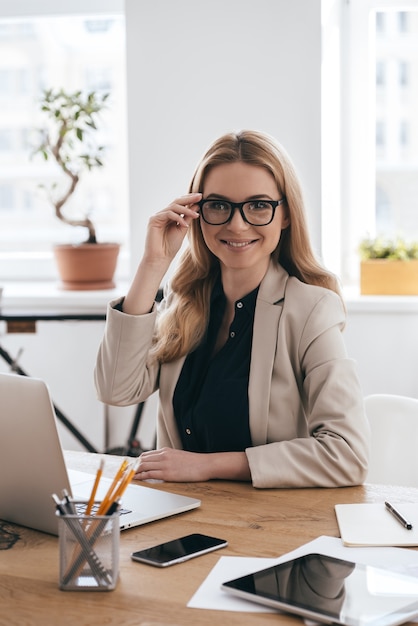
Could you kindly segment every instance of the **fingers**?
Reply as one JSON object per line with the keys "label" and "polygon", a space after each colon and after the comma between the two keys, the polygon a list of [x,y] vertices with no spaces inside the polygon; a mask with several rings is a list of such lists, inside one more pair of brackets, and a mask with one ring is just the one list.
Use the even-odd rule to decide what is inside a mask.
{"label": "fingers", "polygon": [[199,213],[197,209],[196,203],[201,199],[202,195],[201,193],[193,193],[191,194],[187,194],[175,200],[165,209],[156,214],[156,219],[161,218],[165,220],[174,222],[178,226],[188,227],[191,221],[199,217]]}
{"label": "fingers", "polygon": [[134,478],[138,480],[144,480],[153,479],[175,481],[182,480],[181,476],[181,467],[184,463],[180,462],[184,454],[184,451],[176,450],[169,448],[163,448],[158,450],[154,450],[142,453],[139,459],[137,471]]}
{"label": "fingers", "polygon": [[202,198],[202,194],[199,192],[196,192],[192,193],[186,194],[175,200],[174,200],[173,204],[174,204],[186,207],[188,206],[192,206]]}
{"label": "fingers", "polygon": [[145,462],[144,461],[141,456],[140,460],[134,479],[139,480],[165,480],[164,467],[158,462],[153,462],[149,460]]}
{"label": "fingers", "polygon": [[138,471],[144,471],[153,469],[161,465],[164,461],[164,457],[167,456],[167,451],[171,449],[162,448],[162,449],[143,452],[140,456],[138,460]]}
{"label": "fingers", "polygon": [[180,249],[187,232],[187,230],[191,222],[199,218],[198,206],[196,204],[200,199],[203,194],[197,193],[183,195],[173,201],[169,206],[155,214],[149,220],[144,254],[144,258],[154,260],[163,260],[170,263]]}

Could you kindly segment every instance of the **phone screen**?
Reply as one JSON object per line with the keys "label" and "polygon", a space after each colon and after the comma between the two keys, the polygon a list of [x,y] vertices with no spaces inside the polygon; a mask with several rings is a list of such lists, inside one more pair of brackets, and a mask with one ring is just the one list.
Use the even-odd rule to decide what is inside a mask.
{"label": "phone screen", "polygon": [[228,546],[227,541],[221,539],[200,534],[191,534],[189,535],[142,550],[132,553],[130,557],[134,560],[162,567],[185,561],[189,559],[223,547]]}

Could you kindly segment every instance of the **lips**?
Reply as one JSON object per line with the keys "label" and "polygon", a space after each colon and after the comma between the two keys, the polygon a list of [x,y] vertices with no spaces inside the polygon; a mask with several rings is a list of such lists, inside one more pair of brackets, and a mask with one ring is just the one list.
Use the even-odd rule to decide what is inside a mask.
{"label": "lips", "polygon": [[243,248],[247,247],[252,244],[255,240],[244,241],[240,241],[222,240],[222,242],[231,247],[236,248]]}

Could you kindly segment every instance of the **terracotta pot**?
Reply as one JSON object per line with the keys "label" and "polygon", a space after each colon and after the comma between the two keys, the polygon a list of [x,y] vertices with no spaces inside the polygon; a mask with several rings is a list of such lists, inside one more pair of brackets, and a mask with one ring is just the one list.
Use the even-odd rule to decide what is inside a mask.
{"label": "terracotta pot", "polygon": [[115,243],[102,243],[94,244],[85,243],[76,245],[67,244],[54,246],[54,253],[62,283],[61,287],[65,290],[95,290],[110,289],[115,286],[113,279],[116,268],[120,245]]}
{"label": "terracotta pot", "polygon": [[361,262],[360,283],[360,288],[361,294],[374,295],[418,295],[418,260],[413,259],[406,260],[372,259]]}

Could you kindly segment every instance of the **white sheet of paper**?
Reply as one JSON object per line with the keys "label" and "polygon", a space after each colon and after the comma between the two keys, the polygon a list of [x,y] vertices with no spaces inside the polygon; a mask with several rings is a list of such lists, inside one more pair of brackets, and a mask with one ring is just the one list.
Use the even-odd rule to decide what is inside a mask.
{"label": "white sheet of paper", "polygon": [[238,598],[234,597],[221,590],[220,586],[224,582],[255,571],[313,552],[375,566],[388,566],[400,572],[418,576],[418,551],[404,548],[394,548],[390,547],[378,548],[363,547],[359,548],[345,547],[339,538],[322,536],[278,558],[220,557],[217,563],[188,603],[187,607],[204,609],[249,612],[276,612],[278,611]]}
{"label": "white sheet of paper", "polygon": [[275,610],[242,599],[236,598],[226,593],[220,589],[221,583],[255,571],[259,569],[266,568],[275,563],[278,559],[260,558],[232,557],[228,557],[222,556],[213,568],[206,579],[191,599],[187,606],[193,608],[199,608],[217,610],[242,611],[249,612],[275,612]]}

